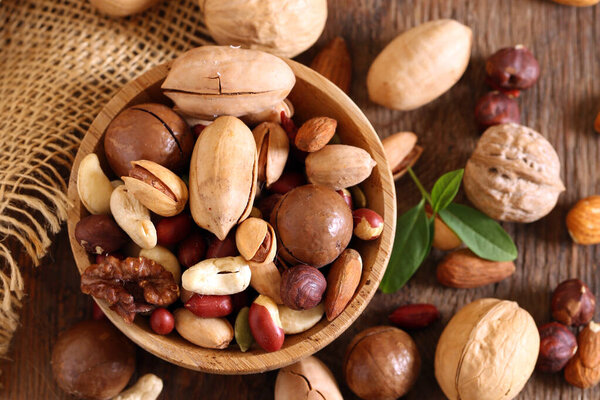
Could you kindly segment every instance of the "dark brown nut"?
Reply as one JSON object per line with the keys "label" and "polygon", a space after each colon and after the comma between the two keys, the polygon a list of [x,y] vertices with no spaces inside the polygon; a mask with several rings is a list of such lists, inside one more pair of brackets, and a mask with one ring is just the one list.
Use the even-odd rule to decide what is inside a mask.
{"label": "dark brown nut", "polygon": [[520,112],[518,104],[516,100],[499,91],[494,91],[486,94],[479,99],[475,108],[475,118],[479,126],[484,130],[491,126],[507,123],[520,123]]}
{"label": "dark brown nut", "polygon": [[156,224],[156,228],[158,244],[165,246],[171,246],[184,240],[190,233],[192,226],[192,217],[187,213],[182,213],[172,217],[167,217],[162,219]]}
{"label": "dark brown nut", "polygon": [[278,193],[277,193],[261,198],[256,204],[256,205],[261,214],[264,219],[268,220],[270,216],[272,211],[276,205],[283,195]]}
{"label": "dark brown nut", "polygon": [[113,171],[119,176],[127,176],[132,167],[130,161],[147,160],[153,161],[173,171],[178,172],[188,166],[194,144],[194,138],[186,122],[170,108],[161,104],[148,103],[130,107],[119,114],[110,124],[107,129],[104,140],[104,148],[107,159]]}
{"label": "dark brown nut", "polygon": [[578,334],[578,349],[574,357],[570,359],[565,368],[564,373],[565,378],[570,384],[583,389],[597,385],[600,381],[600,324],[597,324],[592,321]]}
{"label": "dark brown nut", "polygon": [[175,282],[172,274],[164,269],[160,264],[144,257],[130,257],[122,260],[109,256],[100,264],[93,264],[86,268],[81,277],[81,292],[106,301],[112,310],[121,316],[126,322],[130,323],[134,320],[136,313],[151,312],[156,306],[167,306],[175,302],[179,297],[179,287]]}
{"label": "dark brown nut", "polygon": [[196,264],[204,259],[206,252],[206,245],[204,237],[199,233],[194,233],[187,237],[184,241],[180,243],[178,250],[178,259],[181,264],[188,268]]}
{"label": "dark brown nut", "polygon": [[77,241],[87,252],[94,254],[101,254],[113,252],[121,248],[128,241],[128,237],[121,229],[111,216],[102,214],[104,215],[91,215],[83,218],[76,224],[74,236]]}
{"label": "dark brown nut", "polygon": [[334,119],[326,117],[315,117],[305,122],[299,129],[295,139],[295,145],[299,150],[307,152],[314,152],[323,148],[331,139],[335,133],[337,125],[337,121]]}
{"label": "dark brown nut", "polygon": [[281,277],[280,297],[285,305],[294,310],[305,310],[310,309],[318,305],[321,301],[327,285],[327,281],[321,272],[314,267],[307,265],[298,265],[284,271]]}
{"label": "dark brown nut", "polygon": [[538,61],[528,49],[522,45],[517,45],[516,47],[504,48],[496,52],[486,60],[486,71],[489,82],[494,88],[502,90],[523,90],[529,88],[537,82],[540,72]]}
{"label": "dark brown nut", "polygon": [[214,236],[210,239],[208,249],[207,247],[205,258],[212,258],[233,257],[238,255],[238,253],[235,241],[235,231],[231,231],[228,235],[224,240],[220,240]]}
{"label": "dark brown nut", "polygon": [[103,400],[111,399],[123,390],[132,376],[135,369],[135,348],[130,341],[107,320],[103,319],[80,322],[61,334],[53,347],[51,364],[54,377],[60,388],[69,394],[81,398]]}
{"label": "dark brown nut", "polygon": [[577,341],[574,334],[562,324],[555,322],[551,322],[539,327],[540,339],[540,348],[536,368],[539,371],[551,373],[557,372],[563,369],[568,362],[575,354],[577,350]]}
{"label": "dark brown nut", "polygon": [[551,305],[553,318],[558,321],[568,326],[578,326],[583,325],[591,321],[595,312],[596,298],[587,285],[578,279],[570,279],[559,284],[553,293]]}
{"label": "dark brown nut", "polygon": [[299,186],[303,185],[307,182],[305,178],[302,174],[295,172],[284,172],[278,180],[273,183],[269,188],[270,191],[277,193],[282,195]]}
{"label": "dark brown nut", "polygon": [[351,238],[353,226],[352,214],[345,201],[332,189],[319,185],[310,184],[296,188],[284,195],[271,215],[271,223],[277,235],[279,255],[290,264],[307,264],[319,268],[334,261],[347,246]]}
{"label": "dark brown nut", "polygon": [[346,352],[343,369],[346,381],[351,390],[362,399],[369,400],[395,399],[404,395],[409,391],[416,381],[420,372],[421,360],[418,350],[413,340],[405,331],[389,326],[379,326],[367,329],[358,334],[351,342]]}

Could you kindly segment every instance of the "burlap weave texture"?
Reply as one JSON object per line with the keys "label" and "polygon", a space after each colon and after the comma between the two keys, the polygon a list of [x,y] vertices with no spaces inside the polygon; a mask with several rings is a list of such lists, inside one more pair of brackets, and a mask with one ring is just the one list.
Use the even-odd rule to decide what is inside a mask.
{"label": "burlap weave texture", "polygon": [[208,39],[195,1],[181,0],[164,1],[142,14],[124,19],[105,17],[93,9],[87,0],[1,0],[0,5],[0,356],[6,356],[12,336],[18,325],[18,308],[25,289],[17,261],[29,257],[36,266],[47,252],[53,234],[60,230],[67,215],[66,181],[79,143],[95,116],[121,86],[150,68],[173,58],[186,49],[206,43]]}

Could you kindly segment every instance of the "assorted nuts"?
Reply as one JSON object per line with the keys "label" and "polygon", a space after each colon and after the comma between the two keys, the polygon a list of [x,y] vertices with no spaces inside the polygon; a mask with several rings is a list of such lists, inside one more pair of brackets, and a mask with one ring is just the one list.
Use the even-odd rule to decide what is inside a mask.
{"label": "assorted nuts", "polygon": [[476,256],[471,250],[465,249],[461,249],[450,253],[438,264],[437,271],[437,278],[438,282],[445,286],[456,288],[474,288],[501,281],[512,275],[515,271],[515,266],[513,262],[497,262],[485,260]]}
{"label": "assorted nuts", "polygon": [[530,314],[518,306],[515,302],[490,298],[477,300],[465,306],[452,317],[439,339],[435,355],[435,376],[446,397],[451,400],[468,399],[488,399],[497,398],[512,399],[520,392],[534,370],[540,346],[540,337],[534,321]]}
{"label": "assorted nuts", "polygon": [[461,78],[469,63],[472,43],[472,33],[470,28],[452,19],[442,19],[428,22],[408,30],[397,37],[384,48],[371,65],[367,77],[367,87],[370,99],[375,102],[389,108],[406,111],[418,108],[434,100],[446,92]]}
{"label": "assorted nuts", "polygon": [[566,218],[566,223],[569,234],[575,243],[584,245],[588,245],[600,243],[600,196],[590,196],[577,202],[569,212]]}
{"label": "assorted nuts", "polygon": [[[480,210],[492,218],[503,221],[524,222],[533,222],[547,215],[555,206],[560,193],[566,189],[560,178],[560,163],[557,153],[549,142],[538,132],[521,125],[510,123],[490,127],[484,132],[466,165],[463,181],[465,191],[470,201]],[[499,198],[498,193],[504,193]]]}
{"label": "assorted nuts", "polygon": [[552,311],[552,317],[556,320],[568,326],[577,326],[584,325],[591,321],[595,314],[596,298],[587,285],[578,279],[570,279],[559,284],[553,293],[551,305]]}

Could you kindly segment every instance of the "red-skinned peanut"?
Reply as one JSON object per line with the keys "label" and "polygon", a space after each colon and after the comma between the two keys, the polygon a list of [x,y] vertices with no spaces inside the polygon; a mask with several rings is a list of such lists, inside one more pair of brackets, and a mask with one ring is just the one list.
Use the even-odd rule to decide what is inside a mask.
{"label": "red-skinned peanut", "polygon": [[223,317],[228,315],[232,312],[233,308],[231,296],[227,295],[205,295],[195,294],[183,305],[197,316],[205,318]]}
{"label": "red-skinned peanut", "polygon": [[175,323],[174,317],[172,313],[168,310],[164,308],[156,308],[152,313],[150,317],[150,325],[153,331],[158,334],[163,335],[167,335],[173,330]]}
{"label": "red-skinned peanut", "polygon": [[345,189],[340,189],[342,190],[337,190],[337,193],[340,194],[351,210],[353,209],[353,202],[351,194],[349,190]]}
{"label": "red-skinned peanut", "polygon": [[255,341],[262,348],[266,351],[271,352],[279,350],[283,344],[285,336],[279,316],[278,308],[275,302],[267,296],[259,295],[255,301],[251,305],[248,318],[251,331]]}
{"label": "red-skinned peanut", "polygon": [[306,181],[303,175],[297,172],[289,171],[291,172],[284,172],[282,176],[269,187],[269,190],[275,193],[281,194],[285,194],[289,191],[296,187],[300,186],[306,183]]}
{"label": "red-skinned peanut", "polygon": [[354,231],[354,235],[363,240],[373,240],[378,238],[381,234],[383,230],[384,224],[383,218],[379,214],[372,210],[366,208],[362,208],[353,211]]}
{"label": "red-skinned peanut", "polygon": [[212,258],[233,257],[238,255],[237,247],[235,241],[235,233],[233,230],[224,240],[220,240],[213,236],[210,241],[208,248],[206,252],[206,258]]}
{"label": "red-skinned peanut", "polygon": [[401,306],[394,310],[389,316],[390,322],[403,329],[421,329],[427,327],[439,318],[440,314],[437,308],[431,304],[410,304]]}
{"label": "red-skinned peanut", "polygon": [[184,241],[180,243],[178,250],[178,259],[180,263],[184,266],[188,268],[196,264],[204,259],[206,252],[206,245],[204,237],[199,233],[194,233],[187,237]]}
{"label": "red-skinned peanut", "polygon": [[160,220],[156,225],[156,229],[158,244],[165,246],[170,246],[178,243],[185,239],[190,233],[192,226],[192,220],[190,215],[186,213],[182,213],[171,217],[166,217]]}

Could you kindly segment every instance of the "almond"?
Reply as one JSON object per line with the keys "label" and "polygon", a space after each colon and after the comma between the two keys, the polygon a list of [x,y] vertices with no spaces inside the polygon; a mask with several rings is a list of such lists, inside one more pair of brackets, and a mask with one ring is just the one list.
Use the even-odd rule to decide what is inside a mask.
{"label": "almond", "polygon": [[443,285],[455,288],[474,288],[501,281],[513,274],[515,270],[515,266],[513,262],[497,262],[485,260],[478,257],[468,249],[461,249],[448,254],[439,264],[437,270],[437,279]]}
{"label": "almond", "polygon": [[351,83],[352,69],[352,62],[345,40],[340,37],[336,37],[331,41],[316,55],[311,64],[311,68],[318,72],[335,84],[348,95]]}
{"label": "almond", "polygon": [[433,304],[410,304],[399,307],[390,314],[389,317],[390,322],[403,329],[421,329],[430,325],[435,321],[440,318],[440,314],[438,310]]}
{"label": "almond", "polygon": [[579,7],[583,7],[592,6],[600,2],[598,1],[600,0],[552,0],[555,2],[560,4]]}
{"label": "almond", "polygon": [[314,152],[324,148],[334,135],[337,125],[337,121],[334,119],[326,117],[315,117],[305,122],[299,129],[295,139],[295,145],[299,150],[307,152]]}
{"label": "almond", "polygon": [[360,255],[356,250],[350,249],[346,249],[333,264],[327,278],[327,291],[325,299],[325,308],[327,320],[331,321],[337,317],[345,308],[352,298],[359,284],[362,273],[362,260]]}
{"label": "almond", "polygon": [[565,379],[572,385],[585,389],[597,385],[600,381],[600,325],[591,321],[588,325],[578,336],[578,349],[574,357],[570,359],[564,371]]}
{"label": "almond", "polygon": [[575,243],[580,244],[587,245],[600,243],[600,196],[594,195],[583,199],[577,202],[567,215],[566,220],[566,224],[570,235]]}

